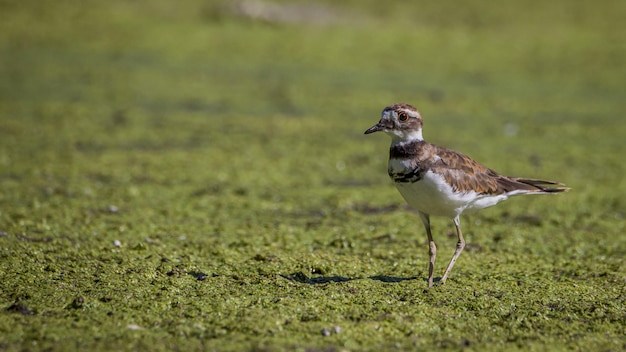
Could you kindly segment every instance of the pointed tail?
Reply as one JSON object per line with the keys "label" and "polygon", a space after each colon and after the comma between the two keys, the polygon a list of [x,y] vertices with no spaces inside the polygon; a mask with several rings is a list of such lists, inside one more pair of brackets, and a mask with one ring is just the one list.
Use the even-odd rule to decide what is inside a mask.
{"label": "pointed tail", "polygon": [[552,186],[564,186],[564,184],[559,182],[544,180],[524,178],[510,178],[517,182],[529,185],[536,188],[538,192],[549,193],[556,193],[569,191],[571,189],[568,187],[549,187]]}

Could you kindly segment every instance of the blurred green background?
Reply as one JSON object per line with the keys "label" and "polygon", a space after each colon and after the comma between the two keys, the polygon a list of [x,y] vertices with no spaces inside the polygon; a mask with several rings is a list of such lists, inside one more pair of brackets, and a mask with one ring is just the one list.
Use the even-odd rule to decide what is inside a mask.
{"label": "blurred green background", "polygon": [[[0,317],[0,350],[347,350],[464,349],[487,350],[620,350],[626,346],[625,204],[626,68],[626,1],[509,1],[505,2],[361,1],[62,1],[0,1]],[[574,189],[556,197],[522,197],[462,219],[468,245],[446,285],[424,292],[428,257],[425,232],[386,176],[388,137],[363,135],[363,131],[378,121],[381,109],[397,101],[416,105],[425,119],[424,137],[430,142],[462,151],[503,174],[559,180]],[[456,244],[449,219],[433,219],[435,237],[439,247],[438,276]]]}

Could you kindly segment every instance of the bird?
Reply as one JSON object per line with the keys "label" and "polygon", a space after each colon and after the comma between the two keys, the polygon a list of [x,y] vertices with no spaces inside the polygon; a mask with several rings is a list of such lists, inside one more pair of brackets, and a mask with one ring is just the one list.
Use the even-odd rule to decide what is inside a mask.
{"label": "bird", "polygon": [[431,231],[430,216],[440,216],[453,219],[458,239],[454,253],[439,283],[444,284],[456,262],[465,247],[465,241],[461,229],[460,216],[464,213],[469,213],[492,206],[513,196],[522,195],[554,194],[570,190],[559,182],[529,178],[504,176],[481,164],[465,154],[429,143],[423,139],[423,118],[414,106],[404,103],[397,103],[384,108],[379,122],[365,131],[365,134],[383,132],[391,137],[391,145],[389,150],[388,173],[403,198],[419,215],[427,234],[429,245],[428,289],[432,287],[434,280],[433,275],[437,250]]}

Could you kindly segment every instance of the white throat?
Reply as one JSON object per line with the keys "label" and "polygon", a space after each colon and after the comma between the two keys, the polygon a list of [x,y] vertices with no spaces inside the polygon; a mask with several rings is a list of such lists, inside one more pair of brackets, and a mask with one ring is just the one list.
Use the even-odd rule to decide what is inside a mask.
{"label": "white throat", "polygon": [[393,145],[402,145],[413,142],[418,141],[424,141],[422,134],[422,129],[420,129],[413,131],[391,130],[386,133],[391,136]]}

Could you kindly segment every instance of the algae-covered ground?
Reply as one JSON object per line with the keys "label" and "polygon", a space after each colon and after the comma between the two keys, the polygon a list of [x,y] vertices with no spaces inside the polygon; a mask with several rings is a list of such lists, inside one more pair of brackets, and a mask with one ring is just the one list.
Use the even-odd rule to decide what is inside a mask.
{"label": "algae-covered ground", "polygon": [[[133,350],[258,350],[345,351],[376,350],[549,350],[616,351],[626,349],[626,180],[626,30],[624,1],[525,1],[411,2],[347,1],[343,2],[89,1],[0,1],[0,351]],[[464,152],[504,174],[560,180],[573,189],[557,196],[520,197],[461,219],[468,244],[446,284],[425,291],[428,256],[426,236],[419,220],[405,205],[386,174],[388,136],[362,134],[378,120],[381,108],[397,101],[415,104],[424,115],[426,140]],[[437,277],[441,276],[457,242],[450,219],[432,219],[438,250]]]}

